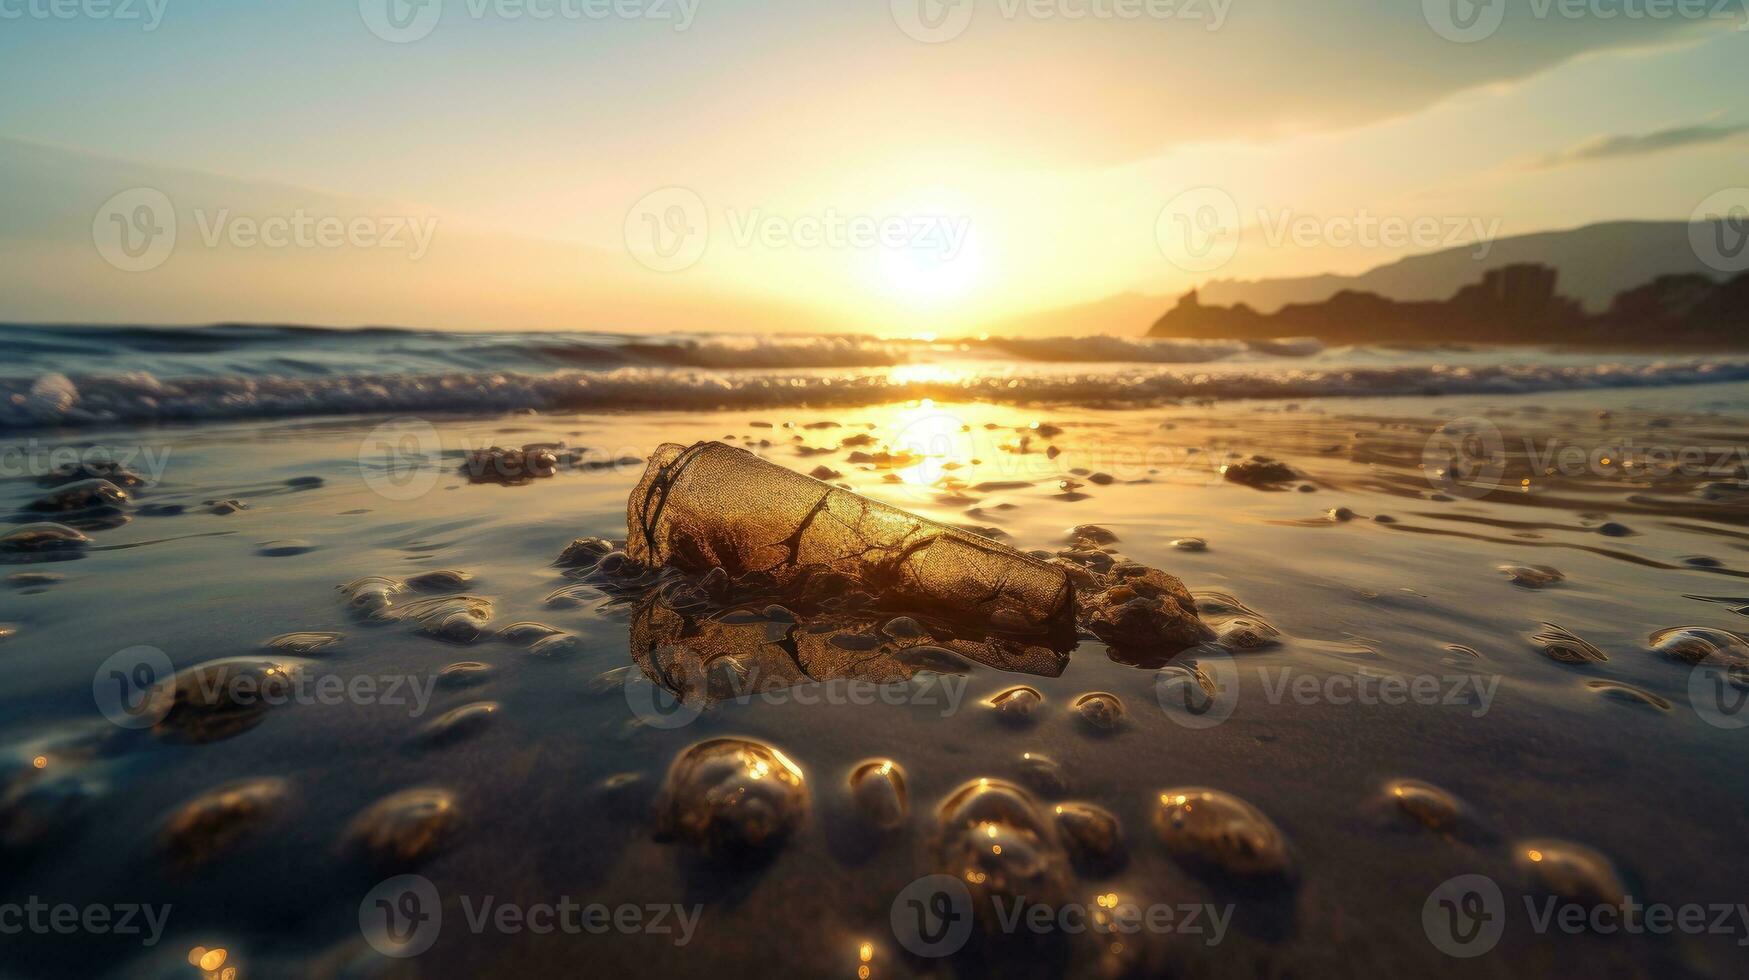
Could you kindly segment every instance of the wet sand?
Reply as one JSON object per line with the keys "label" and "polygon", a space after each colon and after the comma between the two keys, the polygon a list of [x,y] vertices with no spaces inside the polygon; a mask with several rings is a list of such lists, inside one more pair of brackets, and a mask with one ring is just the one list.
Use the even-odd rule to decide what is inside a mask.
{"label": "wet sand", "polygon": [[[1718,387],[1477,398],[1182,404],[1136,411],[915,403],[860,410],[432,418],[442,457],[411,467],[424,427],[336,419],[33,434],[37,445],[151,446],[166,461],[161,480],[127,489],[128,500],[60,500],[33,478],[0,481],[0,504],[18,523],[63,522],[90,540],[4,554],[0,650],[10,683],[0,695],[0,873],[9,901],[170,904],[163,941],[150,950],[122,936],[9,935],[4,973],[21,976],[201,976],[189,952],[219,949],[242,976],[830,975],[1328,976],[1385,971],[1438,975],[1740,976],[1746,935],[1537,935],[1521,900],[1552,887],[1544,862],[1582,846],[1582,881],[1671,905],[1738,902],[1749,787],[1734,753],[1744,734],[1695,695],[1696,662],[1729,667],[1746,648],[1720,633],[1658,634],[1673,628],[1739,629],[1749,596],[1748,387]],[[1186,651],[1113,650],[1085,635],[1057,668],[905,653],[934,627],[883,616],[829,656],[774,671],[757,658],[739,666],[785,683],[736,699],[735,676],[710,676],[677,708],[656,689],[668,674],[635,657],[642,600],[553,563],[576,538],[625,539],[626,498],[658,444],[717,440],[1021,550],[1120,556],[1183,578],[1219,643]],[[895,899],[919,876],[967,871],[966,828],[1014,839],[979,890],[1017,879],[1041,902],[1207,903],[1232,912],[1224,935],[1014,936],[977,933],[960,953],[938,960],[909,953],[890,922]],[[191,682],[156,726],[132,731],[107,722],[94,703],[93,675],[115,652],[157,647],[175,668],[252,672],[269,689],[301,674],[376,684],[374,694],[262,708],[206,703]],[[702,906],[693,935],[471,933],[462,900]],[[1470,873],[1498,881],[1512,916],[1496,949],[1474,960],[1448,957],[1427,938],[1422,910],[1440,883]],[[428,952],[401,961],[380,956],[359,931],[360,902],[386,877],[421,874],[439,893],[444,923]],[[1445,446],[1498,439],[1504,465],[1452,483],[1439,474]],[[703,779],[760,799],[759,820],[719,824]],[[705,778],[675,760],[718,738],[753,742]],[[732,584],[713,619],[736,631],[782,622],[765,596],[738,620]],[[1212,832],[1179,811],[1202,790],[1220,820]],[[1721,448],[1674,472],[1657,449]],[[792,773],[737,787],[738,772]],[[863,652],[899,661],[873,673]]]}

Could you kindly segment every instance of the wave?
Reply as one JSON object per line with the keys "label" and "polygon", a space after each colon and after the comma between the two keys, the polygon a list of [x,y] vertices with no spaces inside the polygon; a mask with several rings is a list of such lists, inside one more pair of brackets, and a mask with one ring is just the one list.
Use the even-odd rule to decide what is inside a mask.
{"label": "wave", "polygon": [[550,412],[593,410],[700,410],[867,405],[922,398],[1099,407],[1135,407],[1181,399],[1294,399],[1324,397],[1513,394],[1590,389],[1688,385],[1749,380],[1749,362],[1663,362],[1574,365],[1501,364],[1480,366],[1406,365],[1321,371],[1274,367],[1238,368],[1219,373],[1155,367],[1079,373],[968,372],[952,380],[906,380],[903,372],[874,371],[828,374],[746,374],[654,368],[533,375],[513,372],[459,372],[419,375],[384,374],[317,378],[220,377],[166,380],[147,373],[78,377],[52,373],[28,380],[0,380],[0,429],[331,415],[488,414],[527,410]]}
{"label": "wave", "polygon": [[573,369],[607,371],[628,367],[652,367],[755,370],[870,368],[953,360],[993,360],[1053,363],[1189,364],[1262,357],[1310,357],[1324,348],[1305,338],[1273,341],[1183,340],[1108,337],[1048,338],[977,337],[947,340],[858,336],[760,335],[635,335],[597,332],[509,333],[419,331],[380,327],[347,330],[301,326],[222,325],[207,327],[0,325],[0,349],[8,353],[9,371],[94,375],[144,369],[160,377],[335,377],[373,373],[418,374],[495,370],[541,373]]}

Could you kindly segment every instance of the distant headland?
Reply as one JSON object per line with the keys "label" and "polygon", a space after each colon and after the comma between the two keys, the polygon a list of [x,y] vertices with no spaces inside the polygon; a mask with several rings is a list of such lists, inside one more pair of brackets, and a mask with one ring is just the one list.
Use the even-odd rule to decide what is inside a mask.
{"label": "distant headland", "polygon": [[1589,314],[1578,301],[1559,293],[1557,269],[1529,262],[1488,270],[1479,282],[1464,286],[1447,300],[1399,301],[1368,292],[1344,290],[1321,302],[1290,304],[1266,315],[1243,303],[1227,306],[1204,306],[1193,289],[1148,330],[1147,337],[1261,339],[1289,336],[1312,336],[1331,343],[1445,343],[1454,342],[1636,346],[1749,347],[1749,272],[1722,283],[1700,274],[1665,275],[1616,295],[1606,311]]}

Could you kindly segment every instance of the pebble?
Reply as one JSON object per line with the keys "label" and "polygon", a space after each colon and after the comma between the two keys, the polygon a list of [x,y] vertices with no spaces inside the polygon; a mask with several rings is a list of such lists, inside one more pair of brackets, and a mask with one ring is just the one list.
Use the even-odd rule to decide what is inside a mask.
{"label": "pebble", "polygon": [[1503,564],[1498,566],[1498,570],[1505,575],[1516,585],[1531,589],[1540,589],[1565,580],[1564,573],[1550,566],[1542,565],[1519,565]]}
{"label": "pebble", "polygon": [[1221,467],[1222,476],[1229,482],[1260,489],[1269,489],[1297,479],[1298,475],[1293,469],[1285,464],[1263,456],[1254,456],[1247,460],[1226,464]]}
{"label": "pebble", "polygon": [[1198,553],[1208,551],[1208,544],[1204,539],[1193,537],[1187,537],[1171,540],[1171,546],[1177,550],[1187,552]]}

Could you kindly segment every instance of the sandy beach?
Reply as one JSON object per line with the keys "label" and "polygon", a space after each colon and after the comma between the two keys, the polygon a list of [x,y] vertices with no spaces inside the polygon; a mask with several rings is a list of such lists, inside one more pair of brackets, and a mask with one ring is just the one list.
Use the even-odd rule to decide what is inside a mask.
{"label": "sandy beach", "polygon": [[[221,950],[249,976],[450,976],[551,971],[579,961],[637,977],[684,970],[704,954],[723,976],[763,976],[776,949],[794,971],[890,976],[988,969],[1101,976],[1397,971],[1474,975],[1422,938],[1424,905],[1454,875],[1485,874],[1505,891],[1504,976],[1526,968],[1625,976],[1726,976],[1738,951],[1730,935],[1571,936],[1534,929],[1538,894],[1617,887],[1646,902],[1732,903],[1746,789],[1729,751],[1742,723],[1706,684],[1739,661],[1742,582],[1749,386],[1728,384],[1511,396],[1172,403],[1136,410],[913,400],[856,409],[288,419],[17,433],[15,447],[135,448],[143,482],[75,547],[6,554],[5,853],[12,892],[114,902],[143,895],[171,909],[159,945],[41,935],[9,940],[9,965],[29,975],[185,976],[191,950]],[[755,654],[691,687],[632,655],[649,612],[637,595],[553,564],[575,538],[625,539],[627,496],[658,443],[712,440],[743,447],[778,464],[1024,551],[1134,561],[1181,577],[1218,640],[1187,651],[1114,650],[1083,632],[1057,670],[903,652],[928,636],[877,628],[852,667],[770,662]],[[913,955],[890,922],[897,895],[943,866],[956,790],[990,780],[1047,814],[1085,805],[1116,820],[1115,838],[1063,865],[1062,897],[1091,909],[1176,908],[1178,931],[984,936],[945,960]],[[756,861],[718,861],[724,842],[662,833],[676,757],[715,739],[753,739],[793,765],[800,796],[766,800],[781,832]],[[178,671],[231,661],[281,697],[132,720],[104,689],[106,660],[160,662]],[[1160,829],[1169,790],[1215,789],[1255,808],[1275,831],[1281,866],[1262,879],[1233,874],[1234,847]],[[442,925],[419,960],[382,958],[360,934],[360,901],[390,876],[415,871],[437,890]],[[519,916],[566,905],[672,910],[672,930],[539,932]],[[467,464],[487,446],[546,448],[559,465],[523,483]],[[1503,467],[1448,478],[1429,462],[1476,437],[1496,441]],[[731,584],[711,618],[724,633],[770,626],[769,602],[739,602]],[[0,488],[22,520],[79,519],[28,511],[49,490],[18,476]],[[1292,471],[1274,485],[1235,482],[1259,454]],[[1523,853],[1588,848],[1549,875]],[[898,768],[872,791],[853,778],[870,759]],[[370,603],[371,576],[391,584],[387,610]]]}

